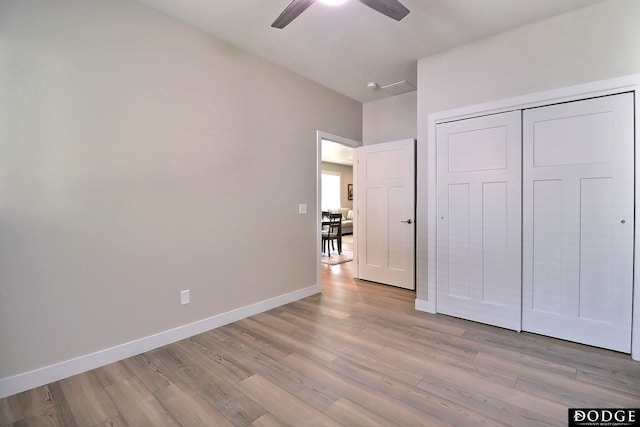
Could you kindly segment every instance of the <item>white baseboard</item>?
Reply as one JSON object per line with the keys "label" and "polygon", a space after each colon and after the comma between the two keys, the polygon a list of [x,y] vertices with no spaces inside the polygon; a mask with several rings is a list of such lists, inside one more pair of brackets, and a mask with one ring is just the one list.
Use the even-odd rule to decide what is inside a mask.
{"label": "white baseboard", "polygon": [[96,352],[13,376],[0,379],[0,398],[2,398],[53,382],[146,352],[242,319],[321,292],[321,285],[313,285],[306,288],[272,298],[198,321],[123,344]]}
{"label": "white baseboard", "polygon": [[432,302],[425,300],[416,299],[415,302],[415,308],[416,310],[430,313],[434,314],[436,313],[435,306]]}

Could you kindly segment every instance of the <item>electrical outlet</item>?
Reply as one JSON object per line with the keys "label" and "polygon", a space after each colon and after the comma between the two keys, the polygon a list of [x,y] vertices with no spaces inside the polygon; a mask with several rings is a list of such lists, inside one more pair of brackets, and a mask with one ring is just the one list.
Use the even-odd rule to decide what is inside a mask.
{"label": "electrical outlet", "polygon": [[303,203],[299,204],[299,214],[304,215],[308,214],[307,213],[307,204]]}
{"label": "electrical outlet", "polygon": [[180,299],[181,305],[189,304],[190,302],[190,291],[188,290],[181,290],[180,293]]}

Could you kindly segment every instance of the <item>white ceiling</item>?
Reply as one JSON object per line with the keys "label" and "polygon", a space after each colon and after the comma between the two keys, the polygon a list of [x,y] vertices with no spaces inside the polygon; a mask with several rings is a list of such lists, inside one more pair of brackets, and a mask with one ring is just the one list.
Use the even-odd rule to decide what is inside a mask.
{"label": "white ceiling", "polygon": [[321,153],[323,162],[334,163],[343,165],[352,166],[353,164],[353,148],[348,146],[343,145],[339,143],[327,140],[323,140]]}
{"label": "white ceiling", "polygon": [[374,81],[381,86],[404,80],[416,85],[418,59],[461,45],[569,11],[597,3],[603,0],[400,0],[411,12],[399,23],[353,0],[342,6],[336,7],[327,6],[317,1],[284,29],[273,29],[270,25],[291,0],[137,0],[180,19],[234,45],[293,71],[360,102],[368,102],[392,95],[383,90],[370,90],[366,88],[367,82]]}

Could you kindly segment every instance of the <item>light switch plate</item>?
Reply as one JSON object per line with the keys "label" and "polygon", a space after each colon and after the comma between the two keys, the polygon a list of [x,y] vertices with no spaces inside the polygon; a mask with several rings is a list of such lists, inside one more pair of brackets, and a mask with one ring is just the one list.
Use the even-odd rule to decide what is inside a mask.
{"label": "light switch plate", "polygon": [[189,304],[190,302],[190,291],[188,290],[181,290],[180,293],[180,297],[181,305]]}
{"label": "light switch plate", "polygon": [[299,214],[304,215],[308,214],[307,213],[307,204],[302,203],[300,204],[299,205]]}

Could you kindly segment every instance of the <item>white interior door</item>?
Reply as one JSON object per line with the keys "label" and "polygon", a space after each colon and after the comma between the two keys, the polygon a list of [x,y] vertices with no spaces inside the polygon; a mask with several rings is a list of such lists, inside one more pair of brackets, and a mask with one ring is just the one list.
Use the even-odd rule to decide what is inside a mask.
{"label": "white interior door", "polygon": [[437,125],[437,210],[438,214],[437,233],[437,311],[443,313],[520,331],[521,318],[521,112],[515,111]]}
{"label": "white interior door", "polygon": [[357,208],[356,226],[358,277],[362,279],[409,289],[415,289],[415,232],[414,228],[415,214],[415,140],[404,140],[358,147],[355,151],[356,157],[354,172],[357,177],[354,197]]}
{"label": "white interior door", "polygon": [[523,119],[523,329],[529,331],[625,352],[630,352],[632,312],[634,201],[634,151],[633,94],[622,94],[526,110]]}

